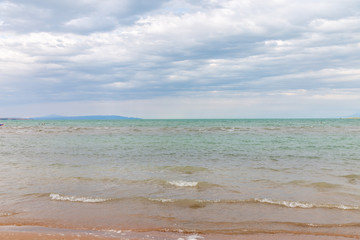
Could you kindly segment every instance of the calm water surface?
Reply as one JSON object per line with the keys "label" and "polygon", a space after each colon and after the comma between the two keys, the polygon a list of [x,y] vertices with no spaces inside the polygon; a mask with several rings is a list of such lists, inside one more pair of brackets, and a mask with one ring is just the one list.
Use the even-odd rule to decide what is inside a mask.
{"label": "calm water surface", "polygon": [[307,119],[303,120],[128,120],[106,121],[5,121],[5,126],[0,128],[0,223],[4,225],[12,224],[107,230],[117,232],[125,230],[138,231],[162,231],[227,234],[241,234],[249,232],[314,232],[360,236],[360,121],[345,119]]}

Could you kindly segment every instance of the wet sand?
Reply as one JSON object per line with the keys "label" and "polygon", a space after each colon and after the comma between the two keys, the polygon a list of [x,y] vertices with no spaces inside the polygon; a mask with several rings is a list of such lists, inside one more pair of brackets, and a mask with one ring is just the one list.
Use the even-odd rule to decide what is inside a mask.
{"label": "wet sand", "polygon": [[360,239],[360,235],[328,235],[303,233],[299,232],[289,233],[258,233],[233,235],[221,234],[204,234],[164,232],[119,232],[109,231],[107,232],[99,231],[77,230],[49,228],[32,226],[23,226],[19,227],[15,226],[0,226],[0,239],[3,240],[151,240],[149,239],[156,240],[341,240]]}
{"label": "wet sand", "polygon": [[0,239],[5,240],[96,240],[103,240],[110,239],[108,238],[91,236],[67,234],[65,235],[58,234],[40,233],[28,233],[8,232],[1,232],[0,235]]}
{"label": "wet sand", "polygon": [[[161,239],[178,240],[197,240],[195,239],[219,240],[224,239],[235,240],[239,239],[240,240],[339,240],[360,239],[360,237],[347,237],[325,236],[304,235],[300,234],[254,234],[254,235],[224,236],[209,235],[201,238],[197,238],[190,236],[186,237],[170,238],[163,238]],[[135,240],[152,239],[151,237],[143,238],[121,237],[109,237],[93,236],[77,234],[60,234],[38,233],[30,233],[8,232],[0,232],[0,239],[5,240]]]}

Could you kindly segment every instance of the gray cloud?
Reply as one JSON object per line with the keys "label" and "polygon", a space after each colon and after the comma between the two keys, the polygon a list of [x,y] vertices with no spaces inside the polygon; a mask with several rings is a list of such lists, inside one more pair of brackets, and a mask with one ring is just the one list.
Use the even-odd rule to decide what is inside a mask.
{"label": "gray cloud", "polygon": [[228,103],[223,99],[231,99],[238,104],[259,96],[267,96],[277,102],[284,98],[311,99],[331,98],[341,101],[351,88],[349,96],[354,96],[360,88],[358,67],[360,63],[360,7],[355,0],[337,1],[285,1],[230,1],[181,1],[177,0],[161,1],[98,1],[94,0],[80,1],[19,1],[0,1],[0,25],[1,34],[0,39],[0,65],[1,77],[0,100],[7,104],[82,101],[123,101],[165,98],[198,98],[209,99],[215,97],[220,102]]}
{"label": "gray cloud", "polygon": [[1,29],[26,33],[43,31],[50,32],[70,32],[82,34],[86,34],[98,31],[109,31],[120,25],[127,25],[131,24],[138,19],[140,15],[156,9],[168,0],[156,0],[152,1],[140,0],[105,0],[101,1],[95,0],[83,0],[79,1],[61,0],[63,1],[51,0],[44,1],[38,0],[31,1],[21,0],[12,0],[6,1],[0,3],[0,9],[2,13],[1,20],[2,22]]}

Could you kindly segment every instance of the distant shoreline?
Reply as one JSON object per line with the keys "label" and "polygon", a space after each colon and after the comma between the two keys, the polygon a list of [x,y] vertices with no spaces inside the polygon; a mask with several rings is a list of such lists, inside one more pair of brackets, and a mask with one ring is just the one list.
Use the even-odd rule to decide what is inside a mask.
{"label": "distant shoreline", "polygon": [[[140,120],[144,118],[130,117],[129,117],[110,115],[98,115],[100,116],[94,115],[96,116],[64,116],[44,117],[24,118],[11,117],[7,118],[0,118],[0,121],[15,120]],[[360,119],[360,117],[341,117],[339,118],[329,118],[332,119]],[[157,119],[160,120],[180,120],[178,119]],[[238,118],[238,120],[247,120],[244,118]],[[284,118],[282,119],[286,120],[290,119]],[[262,118],[257,119],[262,121]],[[313,118],[310,118],[308,119],[312,119]],[[149,120],[154,120],[152,119],[151,119]],[[318,119],[316,118],[315,118],[314,119]]]}

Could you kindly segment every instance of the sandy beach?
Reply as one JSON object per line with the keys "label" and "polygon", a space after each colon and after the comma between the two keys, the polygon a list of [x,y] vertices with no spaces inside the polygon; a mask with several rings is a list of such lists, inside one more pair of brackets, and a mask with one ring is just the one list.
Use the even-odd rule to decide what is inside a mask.
{"label": "sandy beach", "polygon": [[[0,232],[0,238],[3,240],[136,240],[153,239],[150,237],[111,237],[93,236],[85,234],[57,234],[45,233],[15,232]],[[354,237],[350,236],[346,237],[336,236],[305,235],[301,234],[256,234],[252,235],[248,235],[228,236],[207,235],[205,239],[212,240],[219,240],[223,239],[236,240],[341,240],[360,239],[360,237]],[[191,236],[180,237],[176,238],[176,237],[164,238],[162,239],[177,240],[191,240],[204,239],[203,237]]]}
{"label": "sandy beach", "polygon": [[189,233],[158,231],[144,232],[118,231],[110,230],[106,231],[88,230],[76,230],[70,229],[50,228],[34,226],[0,226],[0,239],[5,240],[145,240],[150,239],[179,240],[199,240],[203,239],[212,240],[285,240],[339,240],[360,239],[360,235],[347,235],[303,232],[294,232],[282,233],[278,232],[256,233],[232,234],[196,233]]}

